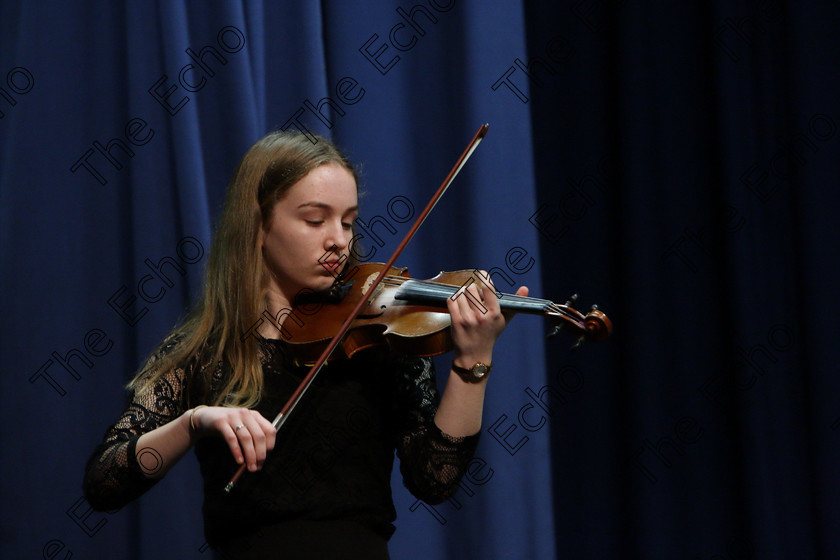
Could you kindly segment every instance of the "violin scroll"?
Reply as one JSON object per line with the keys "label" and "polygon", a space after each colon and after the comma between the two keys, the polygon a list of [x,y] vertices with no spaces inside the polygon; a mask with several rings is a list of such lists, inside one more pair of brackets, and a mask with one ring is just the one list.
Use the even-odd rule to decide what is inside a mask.
{"label": "violin scroll", "polygon": [[602,342],[612,333],[612,323],[605,313],[599,310],[597,305],[593,305],[588,313],[584,315],[570,306],[578,300],[578,294],[574,294],[564,305],[551,304],[547,315],[559,321],[554,328],[546,337],[551,338],[564,329],[579,336],[578,343],[573,347],[577,348],[584,341]]}
{"label": "violin scroll", "polygon": [[608,338],[612,331],[612,324],[609,318],[595,306],[593,305],[591,311],[585,316],[584,325],[587,332],[586,338],[595,342],[601,342]]}

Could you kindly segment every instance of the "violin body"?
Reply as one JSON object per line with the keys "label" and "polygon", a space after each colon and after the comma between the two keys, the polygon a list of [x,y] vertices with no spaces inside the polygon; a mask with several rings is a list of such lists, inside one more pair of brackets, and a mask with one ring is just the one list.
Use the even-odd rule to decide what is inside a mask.
{"label": "violin body", "polygon": [[[390,267],[385,277],[371,294],[369,289],[384,267],[382,263],[367,263],[353,267],[352,273],[341,282],[339,303],[318,302],[317,308],[290,315],[282,326],[292,358],[302,364],[312,364],[317,360],[350,313],[363,298],[367,301],[330,358],[349,358],[361,350],[386,344],[396,353],[422,357],[442,354],[452,350],[451,321],[445,301],[470,283],[482,284],[483,280],[474,269],[441,273],[429,280],[412,280],[406,268]],[[561,305],[545,300],[497,293],[503,314],[507,317],[519,312],[544,315],[558,322],[558,326],[577,334],[581,340],[604,340],[613,327],[605,314],[594,308],[585,316],[567,305]],[[478,300],[472,300],[472,304],[482,306]],[[463,292],[459,297],[473,297]]]}

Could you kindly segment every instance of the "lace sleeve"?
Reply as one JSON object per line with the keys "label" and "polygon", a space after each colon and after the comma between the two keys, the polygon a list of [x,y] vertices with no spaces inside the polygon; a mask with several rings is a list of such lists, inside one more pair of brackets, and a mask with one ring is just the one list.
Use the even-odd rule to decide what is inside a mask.
{"label": "lace sleeve", "polygon": [[[146,394],[132,396],[129,404],[118,420],[106,432],[104,438],[88,461],[83,484],[84,495],[94,509],[107,511],[119,509],[151,488],[157,481],[146,476],[136,457],[136,444],[141,435],[166,424],[181,415],[186,408],[185,371],[181,368],[176,368],[159,379]],[[156,360],[171,347],[166,347],[151,359]],[[153,465],[154,457],[149,457],[149,465]]]}
{"label": "lace sleeve", "polygon": [[432,505],[441,503],[456,493],[458,484],[474,454],[480,434],[463,437],[450,436],[442,432],[433,421],[439,400],[433,363],[429,358],[422,359],[395,357],[397,361],[398,386],[396,403],[402,420],[399,424],[402,428],[398,438],[397,449],[404,484],[414,496]]}

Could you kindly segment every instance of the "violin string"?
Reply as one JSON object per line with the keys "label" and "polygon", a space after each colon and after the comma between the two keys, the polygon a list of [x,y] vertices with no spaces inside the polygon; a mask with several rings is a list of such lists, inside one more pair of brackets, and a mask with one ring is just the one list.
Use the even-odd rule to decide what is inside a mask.
{"label": "violin string", "polygon": [[[401,286],[407,282],[411,282],[407,291],[406,295],[424,295],[442,299],[455,293],[461,287],[448,284],[444,284],[404,277],[388,276],[382,281],[395,285]],[[549,300],[513,294],[503,294],[503,301],[516,304],[520,307],[549,311],[577,319],[567,308]],[[421,288],[415,291],[414,287]]]}
{"label": "violin string", "polygon": [[[403,277],[389,277],[384,278],[383,283],[398,286],[394,299],[406,299],[417,298],[439,302],[449,297],[460,289],[460,286],[449,285]],[[564,317],[582,325],[579,313],[548,300],[512,294],[504,294],[501,303],[510,307],[522,310],[532,310],[544,313],[553,313]]]}
{"label": "violin string", "polygon": [[[400,290],[395,297],[400,300],[400,295],[407,297],[422,297],[439,301],[449,297],[458,291],[461,287],[447,284],[440,284],[426,281],[409,279],[402,279]],[[554,305],[552,301],[511,294],[503,294],[501,301],[502,306],[526,310],[530,310],[543,312],[549,309]]]}

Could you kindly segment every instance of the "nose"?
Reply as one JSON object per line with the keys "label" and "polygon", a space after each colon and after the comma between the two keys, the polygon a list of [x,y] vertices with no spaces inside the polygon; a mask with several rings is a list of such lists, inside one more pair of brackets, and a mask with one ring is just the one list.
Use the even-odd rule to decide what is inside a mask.
{"label": "nose", "polygon": [[339,254],[343,254],[347,250],[352,234],[352,230],[346,230],[343,225],[341,220],[333,222],[324,241],[325,249],[335,251]]}

